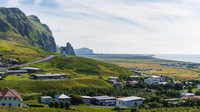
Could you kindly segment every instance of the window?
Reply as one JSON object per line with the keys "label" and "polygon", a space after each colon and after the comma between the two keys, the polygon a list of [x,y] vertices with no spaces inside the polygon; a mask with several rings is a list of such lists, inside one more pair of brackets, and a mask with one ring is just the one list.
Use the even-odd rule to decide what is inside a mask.
{"label": "window", "polygon": [[3,99],[6,100],[6,97]]}
{"label": "window", "polygon": [[11,97],[9,97],[9,100],[11,100]]}
{"label": "window", "polygon": [[18,106],[19,107],[21,107],[19,103]]}
{"label": "window", "polygon": [[137,102],[135,102],[135,105],[137,105]]}
{"label": "window", "polygon": [[9,103],[9,106],[11,106],[11,103]]}
{"label": "window", "polygon": [[16,100],[16,98],[13,99]]}
{"label": "window", "polygon": [[5,106],[5,103],[2,103],[2,106]]}

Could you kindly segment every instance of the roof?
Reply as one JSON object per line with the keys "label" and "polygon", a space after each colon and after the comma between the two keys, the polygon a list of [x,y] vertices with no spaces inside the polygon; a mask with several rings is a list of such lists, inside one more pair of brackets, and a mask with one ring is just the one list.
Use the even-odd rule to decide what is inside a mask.
{"label": "roof", "polygon": [[47,76],[63,76],[67,74],[35,74],[36,77]]}
{"label": "roof", "polygon": [[138,77],[139,79],[139,76],[129,76],[132,77]]}
{"label": "roof", "polygon": [[29,67],[20,68],[23,70],[44,70],[40,68]]}
{"label": "roof", "polygon": [[53,98],[50,96],[41,96],[41,98],[45,99],[49,98]]}
{"label": "roof", "polygon": [[131,101],[137,100],[141,100],[145,99],[141,97],[131,96],[129,97],[119,98],[116,100],[127,101]]}
{"label": "roof", "polygon": [[94,98],[98,100],[104,100],[117,99],[115,97],[103,96],[95,96],[92,98]]}
{"label": "roof", "polygon": [[117,77],[108,77],[111,78],[119,78]]}
{"label": "roof", "polygon": [[182,94],[181,92],[181,95],[188,96],[194,96],[196,94],[192,93],[183,92]]}
{"label": "roof", "polygon": [[200,96],[193,96],[193,98],[197,98],[200,99]]}
{"label": "roof", "polygon": [[8,73],[27,73],[29,71],[25,70],[11,70],[7,71],[4,72]]}
{"label": "roof", "polygon": [[72,98],[63,94],[59,94],[61,95],[57,95],[54,97],[61,99]]}
{"label": "roof", "polygon": [[19,93],[14,89],[10,89],[7,87],[3,89],[0,93],[0,100],[5,97],[15,97],[19,99],[21,102],[22,100],[22,98],[20,93]]}
{"label": "roof", "polygon": [[80,96],[83,98],[88,99],[92,99],[94,97],[86,96]]}

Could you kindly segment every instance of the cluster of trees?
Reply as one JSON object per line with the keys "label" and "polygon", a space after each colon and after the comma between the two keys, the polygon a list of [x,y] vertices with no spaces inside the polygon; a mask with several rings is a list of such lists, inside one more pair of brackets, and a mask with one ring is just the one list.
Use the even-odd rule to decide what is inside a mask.
{"label": "cluster of trees", "polygon": [[61,109],[65,108],[66,110],[69,109],[70,109],[70,105],[67,101],[66,103],[62,102],[59,103],[58,101],[53,101],[48,104],[50,108],[61,108]]}
{"label": "cluster of trees", "polygon": [[61,93],[69,95],[78,95],[95,96],[107,95],[110,96],[131,96],[135,95],[135,91],[134,89],[124,88],[115,88],[117,87],[103,88],[87,87],[73,87],[71,88],[67,88],[62,90],[54,89],[53,89],[42,91],[42,95],[43,95],[54,97],[56,95]]}

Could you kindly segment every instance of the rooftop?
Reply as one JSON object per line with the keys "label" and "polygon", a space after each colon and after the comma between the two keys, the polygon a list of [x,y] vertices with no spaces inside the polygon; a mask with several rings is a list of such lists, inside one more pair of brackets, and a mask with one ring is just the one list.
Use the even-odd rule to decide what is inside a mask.
{"label": "rooftop", "polygon": [[44,99],[49,98],[53,98],[50,96],[42,96],[40,97]]}
{"label": "rooftop", "polygon": [[115,97],[103,96],[94,96],[93,98],[100,100],[104,100],[117,99]]}
{"label": "rooftop", "polygon": [[116,100],[127,101],[131,101],[137,100],[141,100],[145,99],[141,97],[131,96],[129,97],[119,98]]}
{"label": "rooftop", "polygon": [[57,95],[54,97],[61,99],[72,98],[63,94],[59,94],[61,95]]}
{"label": "rooftop", "polygon": [[66,76],[66,74],[52,74],[48,73],[50,74],[36,74],[34,75],[38,77],[49,76]]}
{"label": "rooftop", "polygon": [[20,69],[24,70],[43,70],[40,68],[28,67],[25,67]]}
{"label": "rooftop", "polygon": [[15,97],[21,101],[22,101],[22,98],[20,93],[19,93],[14,89],[10,89],[7,87],[3,89],[0,93],[0,100],[5,97]]}
{"label": "rooftop", "polygon": [[86,96],[80,96],[83,98],[92,99],[94,97]]}

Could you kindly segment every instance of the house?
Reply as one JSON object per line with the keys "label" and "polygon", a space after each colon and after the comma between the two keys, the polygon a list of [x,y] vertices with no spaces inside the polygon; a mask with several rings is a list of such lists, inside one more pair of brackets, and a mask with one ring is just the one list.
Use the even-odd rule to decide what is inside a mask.
{"label": "house", "polygon": [[29,72],[42,72],[44,70],[40,68],[28,67],[23,67],[25,68],[21,68],[21,70],[27,70]]}
{"label": "house", "polygon": [[119,82],[114,82],[114,86],[117,87],[123,87],[123,83]]}
{"label": "house", "polygon": [[28,71],[26,70],[8,70],[10,71],[5,71],[5,73],[10,74],[15,74],[28,73]]}
{"label": "house", "polygon": [[71,99],[72,98],[63,94],[59,94],[61,95],[56,95],[55,98],[56,101],[61,102],[63,101],[65,104],[66,102],[70,103]]}
{"label": "house", "polygon": [[146,79],[145,78],[144,83],[154,84],[153,83],[165,82],[165,78],[164,77],[156,76],[151,76],[151,78]]}
{"label": "house", "polygon": [[129,77],[133,80],[139,80],[140,79],[139,76],[131,76]]}
{"label": "house", "polygon": [[134,85],[138,83],[138,81],[128,81],[132,84],[130,85]]}
{"label": "house", "polygon": [[130,97],[118,98],[116,100],[116,107],[129,107],[135,105],[139,105],[143,103],[142,101],[145,99],[141,97],[131,96]]}
{"label": "house", "polygon": [[4,72],[0,72],[0,76],[3,76],[4,74]]}
{"label": "house", "polygon": [[200,84],[196,85],[199,86],[197,88],[199,92],[200,90]]}
{"label": "house", "polygon": [[86,96],[80,96],[84,99],[85,103],[91,103],[91,101],[93,98],[94,97]]}
{"label": "house", "polygon": [[42,80],[47,79],[62,79],[66,77],[67,75],[62,73],[60,74],[53,74],[49,73],[47,74],[35,74],[30,76],[31,79],[42,79],[40,80],[44,79]]}
{"label": "house", "polygon": [[186,97],[195,96],[195,94],[194,93],[182,92],[181,95],[182,97]]}
{"label": "house", "polygon": [[21,94],[14,89],[10,89],[7,87],[3,89],[0,93],[0,105],[3,106],[11,106],[18,107],[22,107],[22,99],[23,101]]}
{"label": "house", "polygon": [[51,102],[52,101],[52,97],[50,96],[41,96],[41,103],[47,104]]}
{"label": "house", "polygon": [[112,80],[118,80],[118,77],[110,77],[107,79]]}
{"label": "house", "polygon": [[116,98],[115,97],[103,96],[95,96],[94,98],[93,96],[94,103],[100,105],[106,104],[105,103],[105,101],[110,100],[116,100]]}

